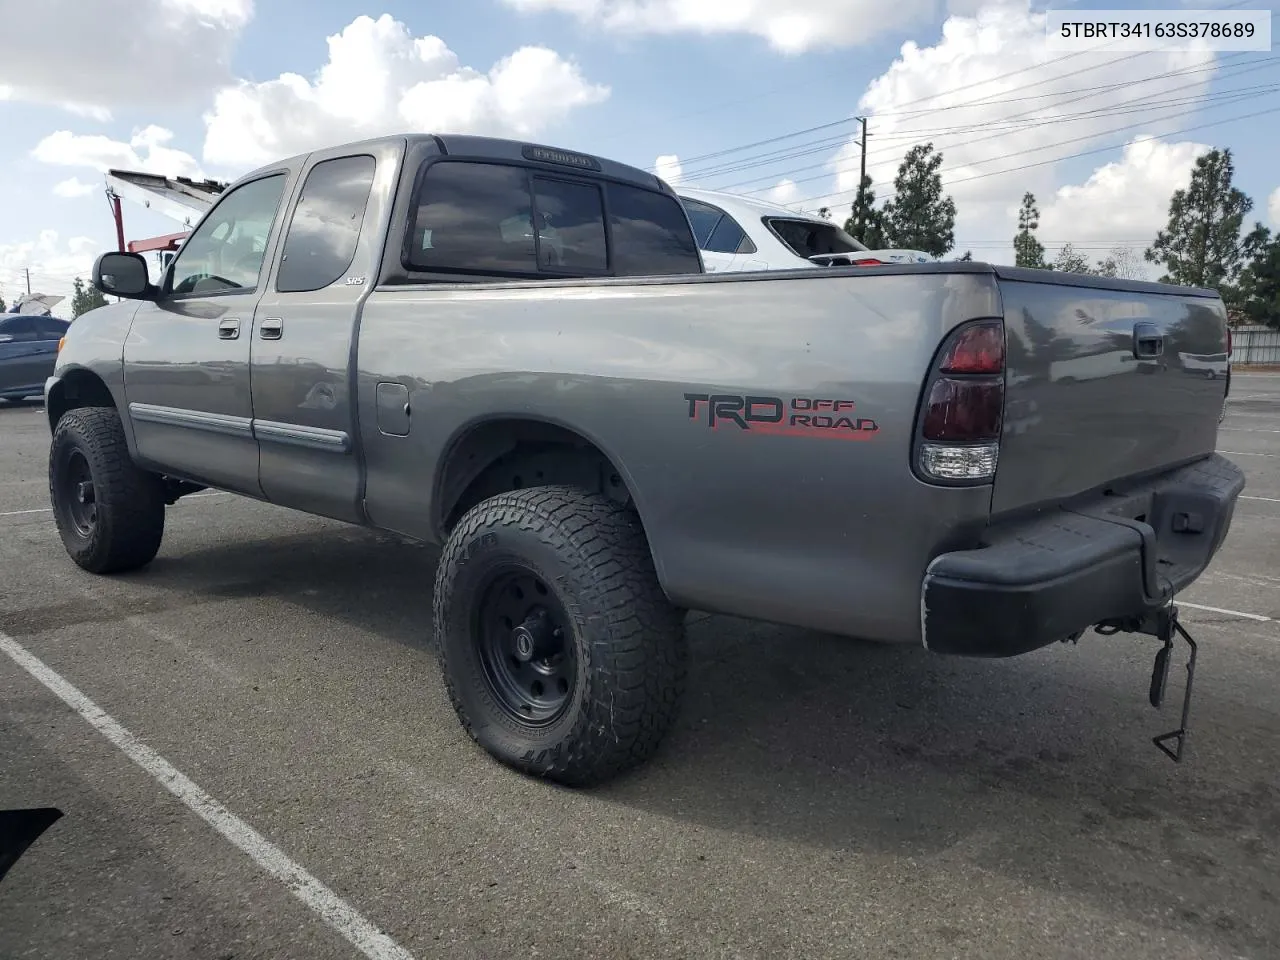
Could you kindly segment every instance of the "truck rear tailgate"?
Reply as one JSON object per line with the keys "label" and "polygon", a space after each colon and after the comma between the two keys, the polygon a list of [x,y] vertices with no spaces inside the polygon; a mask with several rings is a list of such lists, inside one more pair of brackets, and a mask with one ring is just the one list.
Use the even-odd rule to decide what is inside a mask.
{"label": "truck rear tailgate", "polygon": [[1226,316],[1222,300],[1212,291],[997,267],[1006,327],[1006,395],[1005,422],[993,492],[992,513],[996,515],[1043,503],[1054,503],[1132,476],[1155,472],[1213,453],[1226,394]]}

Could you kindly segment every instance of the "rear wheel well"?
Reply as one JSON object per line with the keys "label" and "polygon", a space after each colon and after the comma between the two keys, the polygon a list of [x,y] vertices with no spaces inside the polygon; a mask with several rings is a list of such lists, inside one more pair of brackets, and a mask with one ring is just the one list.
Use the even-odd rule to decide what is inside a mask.
{"label": "rear wheel well", "polygon": [[437,493],[439,530],[445,537],[468,510],[488,498],[523,488],[553,484],[565,484],[604,494],[621,503],[635,504],[617,466],[595,444],[570,429],[539,421],[513,420],[490,421],[476,427],[454,444],[446,459]]}
{"label": "rear wheel well", "polygon": [[51,390],[47,399],[46,412],[52,429],[56,429],[58,423],[67,411],[83,407],[104,407],[115,408],[115,401],[109,389],[100,377],[86,370],[73,370],[63,376]]}

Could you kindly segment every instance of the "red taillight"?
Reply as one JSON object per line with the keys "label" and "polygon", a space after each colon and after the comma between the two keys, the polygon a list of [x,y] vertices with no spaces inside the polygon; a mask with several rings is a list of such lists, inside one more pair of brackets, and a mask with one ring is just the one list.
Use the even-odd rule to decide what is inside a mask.
{"label": "red taillight", "polygon": [[953,332],[934,364],[920,414],[916,467],[923,479],[953,483],[991,482],[997,465],[1005,399],[1005,340],[1002,320],[973,322]]}
{"label": "red taillight", "polygon": [[853,261],[853,265],[860,266],[870,266],[885,265],[885,263],[876,259],[861,259]]}
{"label": "red taillight", "polygon": [[965,329],[951,346],[940,365],[940,371],[949,374],[996,374],[1003,372],[1004,360],[1004,338],[1002,326],[993,324],[975,324]]}
{"label": "red taillight", "polygon": [[1002,423],[1004,392],[1002,383],[948,379],[937,380],[933,385],[924,410],[923,438],[931,442],[986,442],[998,440]]}

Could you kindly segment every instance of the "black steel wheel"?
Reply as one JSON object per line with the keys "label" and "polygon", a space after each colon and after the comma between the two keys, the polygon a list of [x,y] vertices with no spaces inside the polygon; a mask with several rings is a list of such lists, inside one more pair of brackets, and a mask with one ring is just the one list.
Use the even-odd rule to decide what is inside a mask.
{"label": "black steel wheel", "polygon": [[49,482],[51,504],[60,536],[69,555],[80,567],[95,573],[112,573],[138,568],[150,562],[158,551],[163,535],[165,500],[160,478],[137,467],[131,460],[119,414],[112,408],[79,408],[66,412],[57,424],[50,447]]}
{"label": "black steel wheel", "polygon": [[456,526],[446,543],[436,577],[434,600],[435,640],[448,693],[461,722],[472,738],[498,760],[523,772],[579,787],[601,782],[645,761],[654,754],[677,715],[684,684],[687,657],[682,614],[670,604],[659,584],[639,518],[633,510],[601,495],[570,487],[546,486],[502,494],[473,507]]}
{"label": "black steel wheel", "polygon": [[577,683],[578,660],[568,616],[543,580],[529,569],[515,565],[494,572],[487,587],[478,595],[473,615],[480,660],[496,700],[517,721],[536,727],[554,722],[567,708]]}

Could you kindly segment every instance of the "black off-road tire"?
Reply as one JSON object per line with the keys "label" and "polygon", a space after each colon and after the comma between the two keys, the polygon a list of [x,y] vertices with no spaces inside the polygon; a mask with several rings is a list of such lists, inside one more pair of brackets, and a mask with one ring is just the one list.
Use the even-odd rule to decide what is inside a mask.
{"label": "black off-road tire", "polygon": [[[154,558],[162,542],[165,514],[165,496],[160,478],[137,467],[131,459],[120,417],[115,408],[86,407],[69,410],[58,422],[51,442],[49,465],[50,498],[56,523],[66,550],[75,563],[87,571],[99,574],[123,572],[143,567]],[[93,508],[91,521],[77,504],[73,484],[86,470],[92,486]]]}
{"label": "black off-road tire", "polygon": [[[634,511],[603,496],[567,486],[544,486],[502,494],[479,504],[461,519],[446,543],[434,584],[434,639],[450,700],[469,735],[496,759],[524,773],[579,787],[598,784],[642,763],[655,753],[678,713],[687,671],[687,651],[682,614],[667,599],[659,584],[639,517]],[[539,727],[512,715],[487,668],[479,616],[496,576],[533,577],[547,586],[569,623],[562,641],[575,659],[570,671],[576,678],[560,714]]]}

